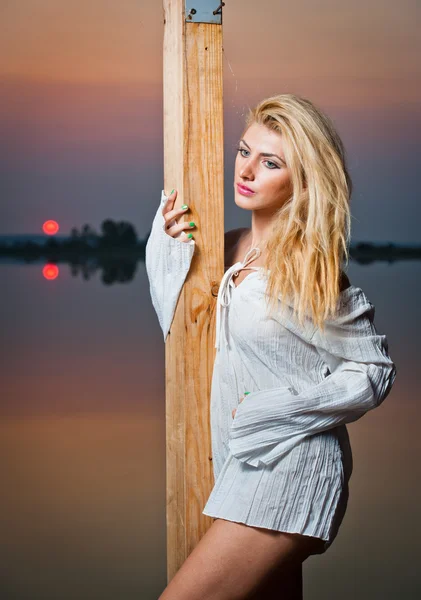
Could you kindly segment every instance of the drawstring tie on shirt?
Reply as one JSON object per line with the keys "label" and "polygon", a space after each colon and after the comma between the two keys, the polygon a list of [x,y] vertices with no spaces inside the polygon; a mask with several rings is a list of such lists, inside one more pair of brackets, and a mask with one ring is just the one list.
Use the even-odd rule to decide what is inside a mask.
{"label": "drawstring tie on shirt", "polygon": [[[224,328],[225,338],[225,345],[228,346],[228,340],[227,329],[225,321],[227,315],[225,309],[222,315],[222,309],[227,307],[230,303],[233,289],[236,287],[232,279],[233,275],[238,275],[239,271],[247,267],[247,265],[261,254],[260,248],[254,247],[248,251],[243,261],[240,261],[229,267],[222,277],[218,293],[217,302],[216,327],[216,339],[215,348],[219,349],[220,345],[221,328]],[[257,270],[257,267],[248,267]],[[252,255],[256,252],[256,256]]]}

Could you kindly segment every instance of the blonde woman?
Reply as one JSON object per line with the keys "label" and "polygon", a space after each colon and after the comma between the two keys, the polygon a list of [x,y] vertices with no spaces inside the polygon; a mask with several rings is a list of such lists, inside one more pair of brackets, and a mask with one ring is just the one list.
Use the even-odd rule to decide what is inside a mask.
{"label": "blonde woman", "polygon": [[[325,553],[336,537],[347,507],[349,479],[352,471],[352,455],[346,426],[381,404],[390,391],[396,376],[396,367],[389,356],[386,336],[378,333],[373,322],[375,309],[362,289],[351,285],[341,266],[349,257],[351,180],[347,169],[343,144],[330,119],[310,101],[291,93],[263,99],[249,114],[237,150],[234,179],[234,196],[237,206],[251,212],[251,227],[232,230],[225,234],[225,270],[217,298],[216,349],[211,398],[212,449],[215,484],[202,513],[214,518],[212,525],[161,595],[159,600],[224,600],[278,597],[281,589],[283,599],[301,597],[299,581],[294,588],[292,575],[309,555]],[[188,230],[207,225],[177,221],[190,208],[174,208],[177,190],[166,197],[164,190],[146,247],[146,263],[152,301],[166,340],[181,288],[188,274],[196,242]]]}

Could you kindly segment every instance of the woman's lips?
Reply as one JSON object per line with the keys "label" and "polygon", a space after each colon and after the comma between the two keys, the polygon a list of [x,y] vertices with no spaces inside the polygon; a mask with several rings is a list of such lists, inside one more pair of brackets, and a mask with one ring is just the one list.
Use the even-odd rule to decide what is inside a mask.
{"label": "woman's lips", "polygon": [[239,193],[246,196],[250,196],[254,194],[255,192],[242,186],[239,184],[237,184],[237,189]]}

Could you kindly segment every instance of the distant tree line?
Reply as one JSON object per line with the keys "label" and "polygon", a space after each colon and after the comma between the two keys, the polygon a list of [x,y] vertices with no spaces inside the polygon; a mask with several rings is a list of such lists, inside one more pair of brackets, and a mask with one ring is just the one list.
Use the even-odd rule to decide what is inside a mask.
{"label": "distant tree line", "polygon": [[100,235],[88,224],[83,225],[80,232],[76,227],[71,228],[70,240],[74,243],[80,243],[98,247],[114,246],[133,247],[137,246],[137,233],[134,227],[131,223],[124,221],[117,222],[111,219],[107,219],[102,222]]}

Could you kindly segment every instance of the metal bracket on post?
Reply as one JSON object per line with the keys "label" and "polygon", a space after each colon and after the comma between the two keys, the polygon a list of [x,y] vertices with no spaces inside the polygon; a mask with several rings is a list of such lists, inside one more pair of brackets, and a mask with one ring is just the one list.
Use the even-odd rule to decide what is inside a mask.
{"label": "metal bracket on post", "polygon": [[222,7],[226,4],[217,0],[185,0],[185,21],[189,23],[207,23],[222,24]]}

